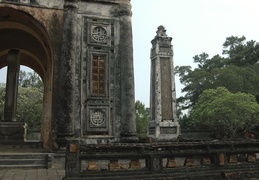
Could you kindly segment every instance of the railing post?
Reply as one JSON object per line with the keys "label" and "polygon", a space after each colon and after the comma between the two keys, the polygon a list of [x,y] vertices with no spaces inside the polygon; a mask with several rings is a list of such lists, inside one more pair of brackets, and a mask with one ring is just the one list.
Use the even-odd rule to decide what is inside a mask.
{"label": "railing post", "polygon": [[151,172],[160,172],[162,169],[162,158],[159,156],[155,155],[151,155],[149,164],[151,169]]}
{"label": "railing post", "polygon": [[67,178],[71,177],[75,177],[79,176],[80,171],[80,167],[79,150],[79,141],[77,140],[68,140],[66,152],[65,168],[66,172],[66,176]]}

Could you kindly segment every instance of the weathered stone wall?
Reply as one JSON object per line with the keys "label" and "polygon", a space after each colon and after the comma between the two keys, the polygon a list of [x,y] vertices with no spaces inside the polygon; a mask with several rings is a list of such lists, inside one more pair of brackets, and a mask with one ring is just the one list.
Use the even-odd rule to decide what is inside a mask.
{"label": "weathered stone wall", "polygon": [[50,8],[54,8],[63,9],[64,1],[65,0],[35,0],[35,2],[41,6],[42,6]]}
{"label": "weathered stone wall", "polygon": [[[32,68],[41,76],[44,82],[44,99],[42,121],[42,139],[45,148],[50,148],[52,143],[51,144],[52,133],[56,124],[53,121],[52,108],[55,108],[55,100],[57,92],[55,88],[58,80],[56,75],[59,70],[59,62],[61,51],[61,34],[63,27],[63,10],[61,9],[45,7],[36,3],[30,3],[26,1],[19,3],[11,1],[2,1],[0,5],[2,17],[9,17],[9,19],[2,18],[0,21],[1,24],[0,29],[7,29],[20,30],[16,32],[25,32],[33,38],[28,39],[23,42],[24,48],[27,47],[26,51],[31,53],[30,58],[27,54],[27,57],[22,54],[21,57],[25,57],[27,58],[22,58],[22,64]],[[2,41],[0,51],[5,52],[6,48],[11,48],[7,45],[15,44],[11,42],[6,43]],[[6,59],[4,55],[0,57],[0,67],[6,64]],[[30,48],[32,49],[37,45],[36,43],[42,46],[38,50],[39,54],[35,51],[30,52]],[[30,42],[34,38],[36,42]],[[24,51],[21,46],[22,52]],[[11,38],[9,41],[13,41]]]}
{"label": "weathered stone wall", "polygon": [[[121,133],[128,137],[135,135],[134,98],[134,88],[133,63],[132,43],[131,20],[131,7],[128,1],[78,1],[78,7],[76,21],[76,32],[75,36],[76,42],[75,80],[76,88],[74,89],[75,93],[74,122],[74,135],[81,138],[88,143],[103,143],[120,141]],[[93,66],[92,57],[104,57],[104,83],[102,88],[104,89],[102,94],[95,94],[92,89],[94,88],[92,83],[93,79],[92,70]],[[101,42],[92,38],[92,33],[95,27],[105,31],[105,41]],[[104,119],[104,124],[97,126],[91,120],[91,114],[98,112],[103,113]],[[127,3],[120,4],[122,2]]]}
{"label": "weathered stone wall", "polygon": [[[79,138],[88,143],[101,143],[116,142],[121,140],[130,141],[136,141],[135,135],[136,131],[135,121],[134,98],[134,86],[132,40],[131,13],[131,6],[129,0],[55,0],[1,0],[0,7],[5,9],[8,17],[8,13],[15,14],[14,20],[21,24],[21,31],[28,33],[33,37],[40,48],[33,47],[29,39],[26,51],[31,53],[30,59],[22,62],[26,65],[36,70],[42,78],[44,82],[44,98],[42,122],[42,136],[44,146],[49,148],[51,146],[58,148],[58,145],[65,145],[66,139],[71,137],[75,138]],[[6,56],[1,56],[0,52],[0,68],[8,64],[5,62]],[[38,54],[32,53],[29,48],[39,50]],[[106,40],[98,39],[104,35]],[[14,25],[6,28],[18,28]],[[5,19],[0,19],[3,23],[7,20]],[[95,68],[99,71],[94,74]],[[3,45],[3,48],[9,49]]]}

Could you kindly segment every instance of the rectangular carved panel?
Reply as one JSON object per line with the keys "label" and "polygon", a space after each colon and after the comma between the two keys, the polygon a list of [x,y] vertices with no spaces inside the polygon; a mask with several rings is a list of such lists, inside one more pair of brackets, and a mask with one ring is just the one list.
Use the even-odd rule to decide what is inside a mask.
{"label": "rectangular carved panel", "polygon": [[160,127],[160,133],[163,134],[176,134],[177,132],[177,127]]}
{"label": "rectangular carved panel", "polygon": [[171,79],[171,70],[170,65],[171,67],[170,59],[168,58],[162,58],[160,59],[161,77],[161,87],[162,113],[162,120],[172,120],[173,118],[172,100]]}
{"label": "rectangular carved panel", "polygon": [[92,55],[92,94],[100,95],[104,95],[105,93],[105,56]]}
{"label": "rectangular carved panel", "polygon": [[107,135],[109,131],[110,115],[108,106],[91,106],[87,108],[87,112],[85,120],[83,123],[84,123],[84,129],[83,134],[86,135]]}
{"label": "rectangular carved panel", "polygon": [[150,62],[152,63],[151,66],[152,70],[151,89],[152,87],[151,92],[151,104],[152,108],[150,109],[152,109],[151,116],[152,120],[154,120],[156,115],[156,104],[155,102],[157,98],[155,91],[156,91],[156,72],[157,74],[156,69],[156,61],[155,59]]}

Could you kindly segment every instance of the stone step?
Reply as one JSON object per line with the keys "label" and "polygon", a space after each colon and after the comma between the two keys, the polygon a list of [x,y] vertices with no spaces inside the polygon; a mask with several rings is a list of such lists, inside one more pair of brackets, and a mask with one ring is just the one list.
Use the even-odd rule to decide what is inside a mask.
{"label": "stone step", "polygon": [[4,160],[0,160],[0,165],[33,165],[42,164],[46,164],[46,159],[2,159]]}
{"label": "stone step", "polygon": [[22,153],[14,154],[16,153],[3,153],[1,154],[0,155],[0,169],[3,168],[47,168],[51,167],[52,160],[51,156],[48,155],[48,153],[32,153],[28,154]]}
{"label": "stone step", "polygon": [[5,154],[0,154],[0,160],[7,159],[22,159],[20,160],[25,159],[42,159],[46,160],[47,158],[47,154],[40,154],[36,153],[26,154],[21,153],[17,154],[11,153],[3,153]]}
{"label": "stone step", "polygon": [[0,169],[37,169],[44,168],[48,168],[46,164],[30,164],[28,165],[0,165]]}
{"label": "stone step", "polygon": [[38,149],[42,148],[42,142],[40,141],[13,141],[1,140],[0,143],[0,147],[3,148],[29,148]]}

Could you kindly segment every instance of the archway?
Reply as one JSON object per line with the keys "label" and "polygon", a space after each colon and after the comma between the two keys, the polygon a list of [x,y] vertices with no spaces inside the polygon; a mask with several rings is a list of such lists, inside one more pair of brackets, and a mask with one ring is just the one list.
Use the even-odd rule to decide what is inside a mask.
{"label": "archway", "polygon": [[22,11],[7,7],[0,7],[0,68],[7,66],[8,52],[14,49],[19,51],[19,55],[20,65],[24,65],[29,67],[38,73],[43,81],[44,85],[44,95],[43,106],[41,134],[44,148],[50,148],[51,142],[51,134],[52,104],[52,84],[53,72],[52,70],[53,66],[52,47],[47,33],[43,26],[35,19],[30,15]]}

